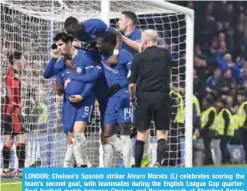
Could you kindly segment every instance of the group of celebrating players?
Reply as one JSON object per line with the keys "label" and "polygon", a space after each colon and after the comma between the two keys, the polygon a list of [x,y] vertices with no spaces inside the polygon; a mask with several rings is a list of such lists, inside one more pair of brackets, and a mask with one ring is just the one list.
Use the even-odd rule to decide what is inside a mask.
{"label": "group of celebrating players", "polygon": [[[135,27],[137,22],[137,17],[135,13],[127,11],[123,11],[119,17],[118,26],[118,31],[108,26],[101,19],[89,19],[81,23],[76,18],[72,17],[67,18],[64,24],[65,32],[57,33],[54,39],[55,43],[52,47],[52,57],[45,69],[44,73],[44,77],[48,79],[55,76],[56,80],[52,87],[58,95],[64,94],[64,99],[62,113],[64,131],[67,136],[67,150],[65,156],[64,168],[75,165],[79,167],[86,167],[91,166],[87,153],[85,130],[91,121],[92,114],[96,100],[98,100],[101,119],[101,127],[102,129],[101,140],[103,148],[103,157],[104,167],[112,167],[114,164],[113,160],[116,156],[122,159],[125,167],[131,167],[133,164],[131,132],[134,116],[128,89],[128,75],[133,58],[142,49],[141,38],[141,31]],[[120,137],[115,133],[115,128],[120,128]],[[143,156],[147,156],[148,150],[147,146]]]}
{"label": "group of celebrating players", "polygon": [[[44,78],[49,79],[56,79],[52,86],[55,93],[63,96],[62,115],[64,131],[67,136],[67,148],[64,161],[64,167],[90,167],[91,165],[87,152],[87,140],[85,135],[85,131],[88,125],[90,125],[96,99],[99,104],[101,127],[101,141],[103,148],[103,162],[104,167],[113,167],[115,156],[123,160],[124,167],[136,166],[136,162],[133,156],[131,136],[132,131],[135,120],[135,101],[129,91],[129,84],[128,79],[131,75],[130,69],[133,59],[137,53],[142,52],[150,40],[153,40],[152,34],[157,37],[156,31],[151,30],[147,30],[143,32],[136,28],[137,21],[137,17],[135,13],[128,11],[123,11],[120,15],[118,23],[118,31],[107,25],[100,19],[90,19],[86,20],[81,23],[74,17],[67,18],[64,24],[64,30],[67,32],[61,32],[55,35],[54,42],[52,46],[52,57],[45,68],[44,74]],[[21,123],[20,115],[21,107],[21,82],[19,76],[24,62],[24,58],[21,52],[16,51],[9,58],[10,63],[6,75],[6,88],[8,92],[4,98],[4,102],[2,110],[3,120],[3,126],[5,137],[2,153],[3,157],[3,175],[10,175],[10,155],[15,135],[18,140],[16,150],[19,168],[17,172],[20,177],[22,174],[22,169],[25,165],[26,153],[26,145],[25,130]],[[144,167],[149,165],[151,161],[149,154],[149,142],[147,141],[144,147],[144,152],[142,156],[142,166]],[[120,136],[117,135],[116,128],[120,128]]]}

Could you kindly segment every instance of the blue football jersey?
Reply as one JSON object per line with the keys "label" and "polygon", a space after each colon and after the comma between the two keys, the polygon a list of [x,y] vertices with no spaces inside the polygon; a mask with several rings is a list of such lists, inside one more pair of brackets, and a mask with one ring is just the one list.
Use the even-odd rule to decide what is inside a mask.
{"label": "blue football jersey", "polygon": [[120,51],[118,57],[118,63],[115,65],[110,65],[108,62],[108,58],[111,56],[106,57],[102,56],[101,60],[104,67],[104,72],[107,83],[109,87],[113,85],[114,84],[119,84],[128,83],[127,79],[127,75],[131,65],[133,57],[132,56],[128,51],[124,49],[120,49]]}
{"label": "blue football jersey", "polygon": [[[77,95],[81,95],[84,97],[89,96],[87,95],[93,94],[93,84],[91,83],[85,83],[81,81],[72,80],[68,77],[65,74],[65,73],[77,76],[79,75],[83,75],[89,72],[91,72],[94,67],[94,63],[92,59],[88,56],[86,55],[84,51],[80,50],[76,50],[78,51],[76,55],[74,56],[72,60],[76,68],[75,71],[72,71],[67,68],[58,74],[57,78],[62,78],[57,80],[59,81],[63,84],[66,96]],[[57,68],[61,68],[63,64],[64,66],[65,64],[65,59],[63,56],[55,65],[55,69]]]}
{"label": "blue football jersey", "polygon": [[79,40],[83,42],[90,43],[96,42],[95,41],[98,35],[104,32],[108,31],[112,31],[113,29],[101,20],[99,19],[89,19],[81,23],[83,26],[85,31],[84,32],[80,34]]}

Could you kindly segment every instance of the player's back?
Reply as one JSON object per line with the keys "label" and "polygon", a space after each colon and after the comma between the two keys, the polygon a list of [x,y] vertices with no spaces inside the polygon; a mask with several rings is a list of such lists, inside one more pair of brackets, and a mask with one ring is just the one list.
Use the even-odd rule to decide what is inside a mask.
{"label": "player's back", "polygon": [[128,83],[127,78],[128,71],[129,71],[133,56],[132,58],[132,56],[128,51],[122,48],[119,53],[118,58],[118,63],[115,65],[110,65],[108,61],[106,60],[108,60],[110,56],[106,57],[102,57],[102,63],[104,67],[104,72],[107,83],[109,87],[117,83],[121,83],[125,82]]}
{"label": "player's back", "polygon": [[83,25],[85,31],[84,32],[80,34],[80,39],[78,40],[89,43],[95,41],[97,36],[102,33],[107,31],[111,28],[105,24],[102,20],[98,19],[89,19],[82,22],[82,26]]}

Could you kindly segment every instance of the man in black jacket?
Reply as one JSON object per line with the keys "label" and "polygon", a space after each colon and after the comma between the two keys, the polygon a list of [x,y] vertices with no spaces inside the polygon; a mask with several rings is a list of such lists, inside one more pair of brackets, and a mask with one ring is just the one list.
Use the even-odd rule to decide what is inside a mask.
{"label": "man in black jacket", "polygon": [[167,140],[170,121],[170,69],[172,61],[170,53],[167,49],[159,48],[157,45],[158,36],[156,31],[152,30],[147,30],[142,33],[141,41],[143,52],[139,54],[134,58],[129,75],[129,83],[130,101],[132,106],[135,105],[137,97],[136,114],[136,118],[135,125],[137,129],[137,138],[135,146],[135,166],[140,167],[143,154],[144,145],[148,137],[148,130],[152,119],[154,119],[158,144],[157,147],[157,156],[156,167],[160,166],[167,148]]}

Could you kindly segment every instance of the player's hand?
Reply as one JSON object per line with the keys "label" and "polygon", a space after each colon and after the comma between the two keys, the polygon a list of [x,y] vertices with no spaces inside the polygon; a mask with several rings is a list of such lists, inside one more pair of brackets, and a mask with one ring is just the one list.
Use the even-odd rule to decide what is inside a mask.
{"label": "player's hand", "polygon": [[115,84],[109,87],[108,90],[108,96],[110,97],[115,94],[115,93],[121,89],[121,87],[118,83],[116,84]]}
{"label": "player's hand", "polygon": [[68,145],[72,144],[73,133],[69,132],[67,138],[67,144],[70,144]]}
{"label": "player's hand", "polygon": [[130,107],[136,107],[136,98],[130,98]]}
{"label": "player's hand", "polygon": [[61,55],[61,52],[57,49],[52,49],[52,58],[58,59]]}
{"label": "player's hand", "polygon": [[81,95],[72,95],[69,97],[69,101],[73,103],[78,103],[82,102],[83,98]]}
{"label": "player's hand", "polygon": [[117,64],[118,62],[118,56],[116,55],[112,55],[108,60],[109,64]]}
{"label": "player's hand", "polygon": [[52,88],[55,93],[60,96],[61,95],[62,95],[64,91],[62,86],[57,83],[57,81],[53,81],[51,85]]}

